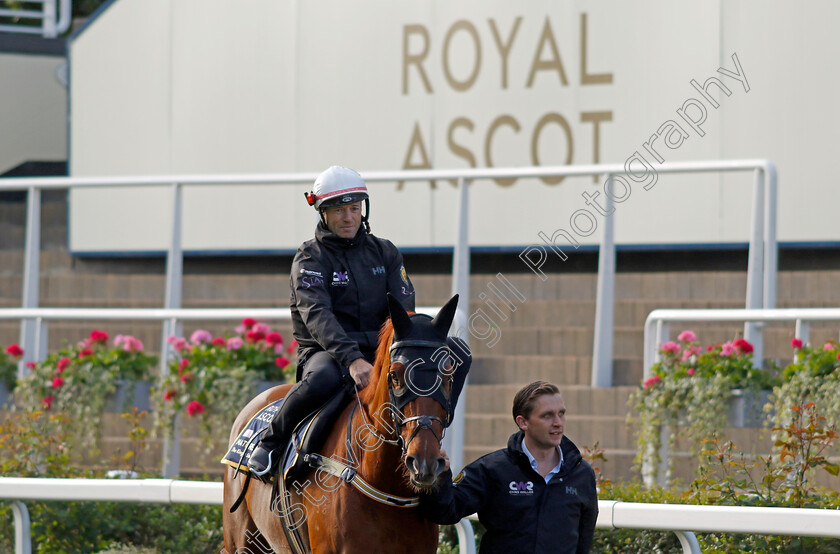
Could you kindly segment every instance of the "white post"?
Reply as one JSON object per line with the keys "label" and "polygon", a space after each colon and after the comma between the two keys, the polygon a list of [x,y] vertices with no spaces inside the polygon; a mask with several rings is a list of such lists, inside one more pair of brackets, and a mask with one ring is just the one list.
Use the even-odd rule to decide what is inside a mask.
{"label": "white post", "polygon": [[[170,245],[167,257],[166,268],[166,284],[164,308],[171,309],[180,308],[182,300],[183,258],[182,245],[182,187],[177,183],[173,183],[172,229]],[[180,415],[176,419],[172,440],[166,438],[163,446],[165,463],[162,469],[163,476],[169,478],[177,476],[180,470]],[[171,335],[180,335],[182,331],[182,325],[174,319],[163,323],[161,351],[160,370],[162,375],[166,375],[168,371],[168,359],[171,348],[166,339]]]}
{"label": "white post", "polygon": [[[764,214],[765,208],[763,171],[756,168],[753,189],[752,221],[750,242],[748,256],[748,268],[746,298],[746,309],[762,309],[765,300],[763,290],[764,279],[762,274],[764,266],[763,258],[764,250]],[[763,349],[762,324],[747,321],[744,325],[744,338],[754,346],[753,362],[756,367],[761,367],[763,363]]]}
{"label": "white post", "polygon": [[[41,190],[35,187],[29,187],[27,198],[27,216],[25,236],[24,266],[22,296],[22,308],[37,308],[39,304],[41,207]],[[28,361],[35,361],[38,345],[36,341],[37,329],[37,322],[32,319],[25,319],[21,321],[20,344],[24,351],[24,355],[21,360],[18,369],[18,377],[23,379],[29,372],[25,365]]]}
{"label": "white post", "polygon": [[31,533],[29,512],[25,504],[18,500],[12,500],[11,505],[13,514],[15,530],[15,554],[32,554],[31,541]]}
{"label": "white post", "polygon": [[57,25],[56,0],[44,0],[43,5],[42,33],[44,38],[55,38],[57,35]]}
{"label": "white post", "polygon": [[[458,183],[458,210],[457,237],[453,253],[452,294],[459,294],[459,300],[453,325],[456,330],[465,330],[458,335],[468,343],[469,339],[468,324],[468,318],[470,297],[469,282],[470,272],[469,227],[469,181],[461,176]],[[464,445],[465,410],[467,388],[469,382],[467,378],[447,435],[443,442],[449,456],[451,470],[457,474],[464,465],[463,449]]]}
{"label": "white post", "polygon": [[[594,332],[593,357],[591,375],[591,386],[595,388],[612,386],[613,376],[613,351],[615,274],[616,256],[614,238],[614,218],[612,197],[607,193],[604,209],[606,213],[599,252],[599,262],[597,278],[597,286],[596,311]],[[612,175],[607,174],[605,188],[610,188]]]}
{"label": "white post", "polygon": [[777,232],[777,174],[775,166],[768,161],[763,171],[765,182],[765,221],[764,250],[764,309],[772,309],[776,308],[776,300],[778,261]]}
{"label": "white post", "polygon": [[[801,340],[804,346],[809,345],[810,339],[810,324],[798,318],[795,323],[795,337]],[[799,361],[799,353],[797,352],[794,356],[794,361],[797,362]]]}

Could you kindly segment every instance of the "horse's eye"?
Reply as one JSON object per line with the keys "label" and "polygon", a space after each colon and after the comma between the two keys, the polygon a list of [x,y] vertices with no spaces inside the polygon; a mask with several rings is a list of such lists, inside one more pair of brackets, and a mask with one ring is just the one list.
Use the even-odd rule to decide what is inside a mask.
{"label": "horse's eye", "polygon": [[400,381],[398,375],[394,372],[390,372],[390,378],[392,383],[394,387],[399,388],[400,386]]}

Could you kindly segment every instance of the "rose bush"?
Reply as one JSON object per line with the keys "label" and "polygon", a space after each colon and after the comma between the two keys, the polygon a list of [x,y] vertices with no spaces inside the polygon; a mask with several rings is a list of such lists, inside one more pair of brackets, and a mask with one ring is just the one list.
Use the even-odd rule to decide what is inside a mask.
{"label": "rose bush", "polygon": [[[662,344],[659,350],[661,360],[652,366],[650,375],[633,394],[630,401],[636,415],[631,414],[628,419],[636,424],[637,442],[636,465],[647,461],[654,473],[660,464],[659,453],[662,443],[662,429],[666,429],[669,450],[673,451],[680,430],[689,440],[691,451],[702,462],[699,456],[704,440],[726,427],[729,401],[735,391],[746,392],[768,391],[778,383],[777,372],[753,366],[753,347],[747,340],[739,339],[702,347],[693,331],[686,330],[679,335],[677,340]],[[670,459],[666,477],[670,477]]]}
{"label": "rose bush", "polygon": [[109,335],[104,331],[94,329],[86,339],[73,346],[67,346],[39,362],[29,364],[30,374],[19,381],[16,393],[16,405],[26,410],[33,411],[44,409],[64,414],[73,425],[71,437],[79,440],[82,446],[93,450],[100,432],[100,424],[107,396],[115,392],[118,381],[124,381],[131,387],[137,380],[149,380],[151,368],[157,364],[157,356],[145,353],[142,342],[132,336],[118,335],[109,347]]}
{"label": "rose bush", "polygon": [[238,412],[254,396],[256,383],[260,381],[292,382],[296,371],[297,343],[285,344],[283,336],[265,324],[246,317],[235,330],[235,335],[228,337],[214,337],[206,330],[196,330],[188,338],[171,336],[168,341],[175,353],[169,363],[169,374],[159,377],[153,399],[156,433],[172,436],[177,415],[183,415],[192,418],[198,418],[201,440],[206,450],[210,450],[219,437],[227,437],[232,422]]}
{"label": "rose bush", "polygon": [[12,392],[16,386],[17,374],[17,365],[24,353],[23,349],[18,344],[11,344],[0,352],[0,384],[5,385],[8,391]]}

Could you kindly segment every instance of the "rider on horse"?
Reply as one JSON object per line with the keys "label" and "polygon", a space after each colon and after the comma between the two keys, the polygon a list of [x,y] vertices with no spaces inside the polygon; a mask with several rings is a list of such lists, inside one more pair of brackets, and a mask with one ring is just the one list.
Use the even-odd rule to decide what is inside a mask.
{"label": "rider on horse", "polygon": [[291,389],[250,457],[248,468],[256,477],[267,480],[272,475],[281,455],[279,451],[289,440],[296,425],[337,393],[342,385],[342,379],[349,375],[360,389],[369,382],[380,328],[389,315],[386,293],[391,293],[408,312],[415,309],[414,288],[405,271],[401,254],[391,242],[372,235],[368,224],[369,196],[364,180],[355,170],[333,165],[317,177],[311,193],[304,194],[309,204],[320,212],[314,238],[303,243],[298,250],[292,265],[290,302],[294,336],[299,345],[297,382]]}

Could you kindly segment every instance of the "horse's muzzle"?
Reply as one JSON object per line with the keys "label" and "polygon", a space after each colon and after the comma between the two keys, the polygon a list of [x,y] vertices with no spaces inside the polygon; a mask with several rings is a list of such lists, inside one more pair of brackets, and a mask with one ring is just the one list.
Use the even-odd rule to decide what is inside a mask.
{"label": "horse's muzzle", "polygon": [[405,463],[409,471],[409,477],[412,484],[419,488],[432,488],[436,482],[438,476],[443,472],[445,465],[445,460],[441,455],[434,458],[432,463],[428,463],[426,459],[418,459],[416,456],[406,456]]}

